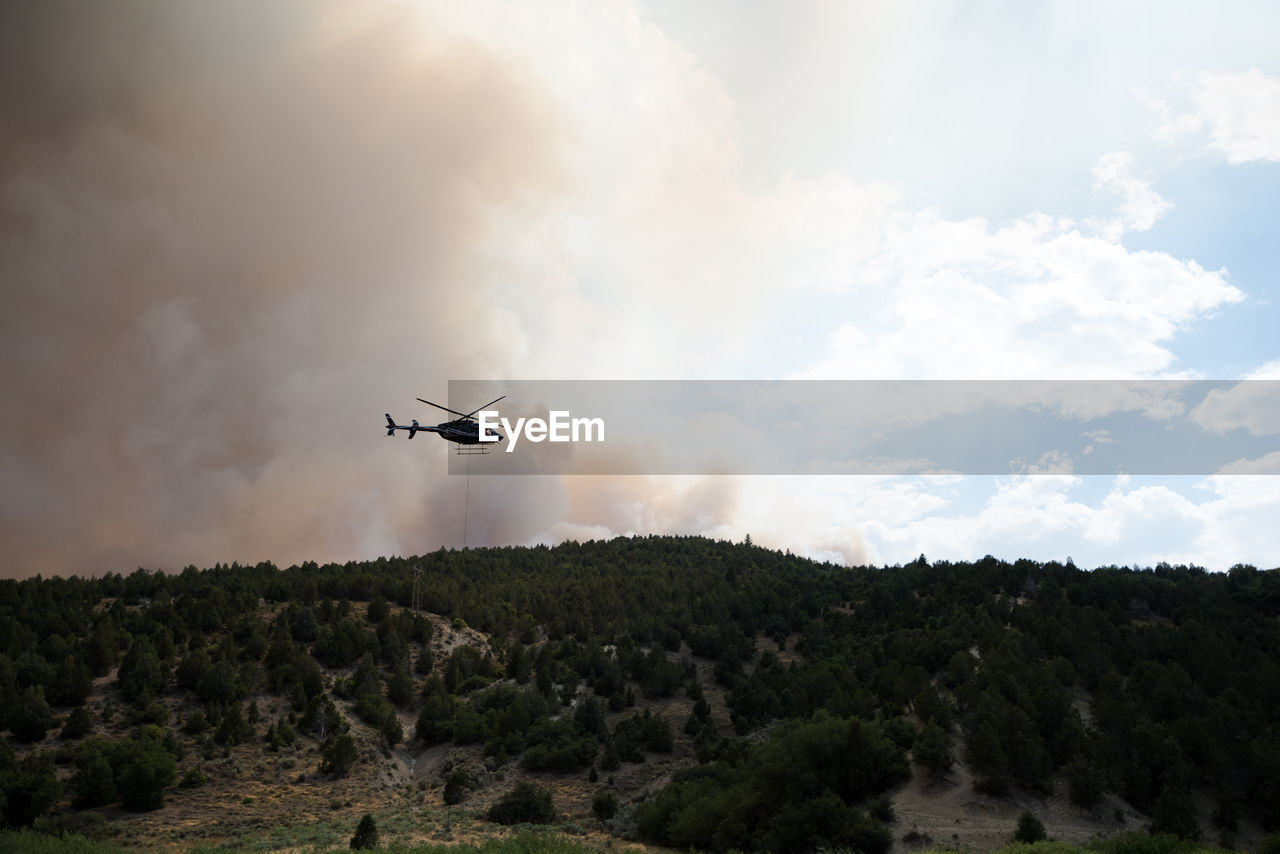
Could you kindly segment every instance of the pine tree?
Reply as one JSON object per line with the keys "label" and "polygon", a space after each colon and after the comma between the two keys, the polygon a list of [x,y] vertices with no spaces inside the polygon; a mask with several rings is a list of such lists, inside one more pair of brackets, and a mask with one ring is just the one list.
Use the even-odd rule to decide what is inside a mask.
{"label": "pine tree", "polygon": [[345,776],[357,758],[358,754],[352,737],[348,734],[343,734],[336,737],[330,736],[323,749],[323,758],[320,768],[321,773],[329,773],[339,777]]}
{"label": "pine tree", "polygon": [[377,847],[379,843],[379,835],[375,820],[371,814],[364,814],[350,842],[349,847],[356,850],[365,849],[371,849]]}
{"label": "pine tree", "polygon": [[930,721],[918,737],[912,751],[912,755],[915,762],[927,768],[935,776],[945,774],[954,764],[955,759],[948,734],[935,722]]}

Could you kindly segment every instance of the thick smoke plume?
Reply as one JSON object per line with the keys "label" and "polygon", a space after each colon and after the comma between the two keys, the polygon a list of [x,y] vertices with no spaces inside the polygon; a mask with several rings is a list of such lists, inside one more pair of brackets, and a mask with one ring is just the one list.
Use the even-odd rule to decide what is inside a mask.
{"label": "thick smoke plume", "polygon": [[[408,4],[57,2],[4,3],[0,22],[0,266],[5,286],[0,338],[6,377],[0,411],[0,529],[5,575],[97,573],[229,561],[343,559],[461,544],[463,482],[443,477],[443,444],[428,437],[408,446],[379,436],[382,411],[433,420],[412,397],[442,393],[448,377],[497,375],[510,368],[510,322],[496,308],[485,248],[492,218],[532,204],[562,181],[556,106],[521,69],[469,41],[453,37]],[[560,490],[530,479],[473,493],[471,510],[486,519],[479,534],[496,541],[526,537],[539,525],[509,493]]]}

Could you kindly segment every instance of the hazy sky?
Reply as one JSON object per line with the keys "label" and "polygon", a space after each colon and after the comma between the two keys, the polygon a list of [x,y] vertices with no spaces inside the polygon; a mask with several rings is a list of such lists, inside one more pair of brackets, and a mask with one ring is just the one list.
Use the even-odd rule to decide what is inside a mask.
{"label": "hazy sky", "polygon": [[0,413],[0,575],[79,574],[232,562],[362,559],[462,545],[464,500],[469,544],[517,544],[657,531],[741,538],[830,560],[883,563],[928,557],[1074,558],[1077,564],[1279,562],[1280,478],[1266,476],[921,478],[474,478],[446,477],[446,445],[433,437],[386,439],[380,415],[437,421],[414,397],[444,398],[448,379],[919,379],[1280,378],[1276,273],[1280,270],[1280,8],[1270,3],[675,3],[145,2],[9,2],[0,7],[0,341],[5,377]]}

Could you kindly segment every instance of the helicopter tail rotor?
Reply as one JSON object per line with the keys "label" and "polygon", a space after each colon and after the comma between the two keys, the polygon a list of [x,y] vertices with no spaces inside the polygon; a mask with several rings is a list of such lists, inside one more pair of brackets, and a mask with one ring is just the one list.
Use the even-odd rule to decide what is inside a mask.
{"label": "helicopter tail rotor", "polygon": [[428,432],[432,429],[421,427],[416,419],[413,420],[411,426],[397,425],[388,412],[385,416],[387,420],[387,436],[394,436],[397,430],[404,430],[408,431],[410,440],[420,431]]}

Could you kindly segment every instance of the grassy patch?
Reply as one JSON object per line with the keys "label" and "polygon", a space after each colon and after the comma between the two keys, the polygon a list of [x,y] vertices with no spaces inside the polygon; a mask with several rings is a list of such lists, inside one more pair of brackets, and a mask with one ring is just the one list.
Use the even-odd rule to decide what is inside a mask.
{"label": "grassy patch", "polygon": [[127,850],[112,843],[90,840],[78,835],[51,836],[38,833],[29,830],[0,832],[0,850],[20,854],[128,854]]}
{"label": "grassy patch", "polygon": [[[1203,843],[1181,840],[1169,834],[1152,835],[1144,830],[1123,833],[1083,845],[1075,845],[1061,842],[1043,841],[1030,844],[1012,843],[994,851],[990,854],[1233,854],[1226,850]],[[925,854],[950,854],[946,849],[936,849]]]}
{"label": "grassy patch", "polygon": [[478,846],[472,845],[432,845],[408,847],[392,846],[383,850],[400,854],[597,854],[595,849],[588,848],[559,836],[531,831],[526,831],[505,839],[489,839]]}

